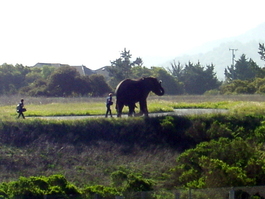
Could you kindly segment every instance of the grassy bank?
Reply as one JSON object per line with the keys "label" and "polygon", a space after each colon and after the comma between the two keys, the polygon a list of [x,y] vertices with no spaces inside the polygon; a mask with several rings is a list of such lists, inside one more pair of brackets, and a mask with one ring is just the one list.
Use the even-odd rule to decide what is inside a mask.
{"label": "grassy bank", "polygon": [[[0,156],[2,168],[0,174],[0,178],[4,181],[8,181],[16,179],[20,176],[50,175],[59,173],[64,175],[73,182],[79,185],[90,184],[100,184],[107,185],[110,181],[109,177],[112,172],[122,167],[130,170],[136,172],[144,173],[145,177],[155,179],[159,183],[174,164],[177,156],[187,149],[195,147],[198,143],[212,139],[211,136],[215,139],[219,137],[232,137],[231,133],[236,131],[241,128],[242,136],[247,136],[264,121],[262,117],[250,116],[244,116],[222,115],[213,115],[182,117],[174,117],[170,116],[155,118],[117,118],[110,120],[102,118],[98,119],[72,120],[66,121],[31,119],[33,120],[21,120],[1,121],[0,126],[0,140],[1,152]],[[208,131],[212,125],[213,130]],[[221,124],[216,125],[216,121]]]}
{"label": "grassy bank", "polygon": [[[151,95],[148,104],[150,112],[170,111],[175,108],[224,108],[229,110],[229,114],[219,114],[180,116],[169,116],[154,118],[116,118],[110,119],[96,118],[63,121],[59,120],[46,120],[30,118],[27,116],[43,115],[80,115],[105,114],[104,98],[91,99],[87,98],[49,98],[41,99],[33,98],[25,99],[27,110],[26,115],[29,119],[23,120],[16,120],[15,106],[9,102],[1,104],[0,110],[3,114],[0,118],[0,163],[1,167],[0,176],[2,182],[9,182],[17,180],[21,176],[27,177],[34,176],[50,176],[56,174],[61,174],[69,181],[79,187],[99,185],[108,186],[113,186],[113,173],[117,172],[152,180],[152,188],[157,190],[173,188],[176,177],[172,178],[172,170],[177,164],[176,159],[187,150],[196,148],[198,144],[221,138],[233,139],[240,138],[247,142],[250,138],[253,145],[264,142],[264,121],[265,105],[263,101],[264,96],[208,96],[167,96],[160,98]],[[235,148],[234,154],[240,154],[241,148]],[[184,183],[178,186],[187,186]],[[263,177],[263,172],[258,174]],[[234,165],[240,165],[240,161]],[[189,177],[189,171],[185,174]],[[207,151],[214,151],[213,148]],[[257,162],[262,161],[257,158]]]}
{"label": "grassy bank", "polygon": [[21,176],[27,176],[62,174],[78,185],[93,184],[109,185],[110,181],[110,173],[123,167],[132,171],[144,173],[148,171],[150,177],[160,178],[162,173],[168,170],[174,163],[175,159],[179,153],[175,148],[170,137],[165,136],[160,132],[163,128],[160,124],[159,119],[130,118],[128,119],[115,119],[111,120],[103,119],[94,119],[75,121],[26,120],[4,121],[0,122],[0,139],[1,153],[0,157],[2,166],[0,177],[3,181],[15,180]]}

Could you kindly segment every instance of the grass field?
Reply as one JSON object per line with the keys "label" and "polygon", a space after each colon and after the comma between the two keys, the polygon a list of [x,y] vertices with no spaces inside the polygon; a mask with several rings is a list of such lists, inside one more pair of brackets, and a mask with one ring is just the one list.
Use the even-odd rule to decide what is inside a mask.
{"label": "grass field", "polygon": [[[149,112],[166,112],[173,111],[173,109],[184,108],[216,108],[227,109],[234,113],[252,113],[256,112],[259,114],[264,114],[265,110],[265,95],[200,95],[196,96],[192,95],[166,96],[159,97],[151,94],[148,98],[148,106]],[[25,97],[25,106],[28,111],[24,114],[28,117],[33,116],[64,116],[68,115],[72,116],[77,115],[100,115],[105,114],[106,109],[105,104],[105,98],[91,98],[87,97],[67,98],[47,98],[43,97],[39,98],[29,97]],[[15,118],[17,114],[15,110],[17,104],[20,100],[21,96],[0,96],[0,105],[1,117],[7,119]],[[114,103],[112,107],[113,114],[116,114],[115,105],[115,97],[113,97]],[[126,106],[123,111],[125,113],[129,110]]]}

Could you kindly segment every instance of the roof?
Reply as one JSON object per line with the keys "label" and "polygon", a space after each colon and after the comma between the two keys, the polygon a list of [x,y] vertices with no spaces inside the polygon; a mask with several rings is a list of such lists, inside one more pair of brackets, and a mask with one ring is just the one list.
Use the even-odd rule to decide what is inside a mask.
{"label": "roof", "polygon": [[70,66],[67,64],[53,63],[38,63],[36,64],[32,67],[37,67],[50,66],[57,67],[66,66]]}
{"label": "roof", "polygon": [[75,67],[76,69],[80,74],[82,76],[95,74],[95,72],[83,65],[79,66],[72,66],[70,67]]}
{"label": "roof", "polygon": [[93,71],[97,74],[101,74],[100,75],[104,76],[104,78],[108,81],[110,79],[109,72],[105,69],[111,66],[105,66],[100,68],[96,70]]}
{"label": "roof", "polygon": [[53,63],[38,63],[33,66],[34,67],[39,67],[48,66],[57,67],[66,66],[75,67],[77,71],[78,71],[81,76],[90,75],[95,74],[95,72],[83,65],[81,65],[71,66],[67,64]]}

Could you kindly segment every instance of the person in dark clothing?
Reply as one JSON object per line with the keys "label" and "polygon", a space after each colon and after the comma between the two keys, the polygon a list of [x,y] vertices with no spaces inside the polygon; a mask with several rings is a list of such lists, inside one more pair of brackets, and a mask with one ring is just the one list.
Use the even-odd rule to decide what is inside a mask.
{"label": "person in dark clothing", "polygon": [[18,118],[20,118],[20,116],[24,117],[22,118],[25,119],[25,117],[23,113],[24,112],[27,110],[24,108],[24,99],[21,99],[20,103],[17,105]]}
{"label": "person in dark clothing", "polygon": [[109,113],[112,118],[112,114],[110,106],[113,104],[112,99],[112,93],[109,93],[109,95],[106,100],[106,104],[107,110],[105,116],[105,117],[109,117],[108,116]]}

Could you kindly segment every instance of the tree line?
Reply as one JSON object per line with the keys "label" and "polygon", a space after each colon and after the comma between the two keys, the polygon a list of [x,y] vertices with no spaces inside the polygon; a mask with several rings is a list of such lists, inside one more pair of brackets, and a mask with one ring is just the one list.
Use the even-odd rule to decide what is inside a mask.
{"label": "tree line", "polygon": [[[242,54],[238,61],[237,59],[235,66],[226,67],[225,72],[226,82],[221,85],[219,89],[220,93],[223,94],[260,94],[265,93],[265,68],[263,67],[258,66],[251,58],[248,59],[245,54]],[[261,60],[265,61],[265,47],[263,42],[263,44],[259,43],[258,53],[259,53]]]}
{"label": "tree line", "polygon": [[43,66],[42,68],[32,67],[28,67],[21,65],[14,65],[4,64],[0,66],[0,94],[18,94],[33,96],[49,96],[53,97],[76,96],[101,96],[107,92],[111,92],[111,89],[105,80],[103,76],[95,74],[88,76],[81,76],[75,68],[68,66],[64,66],[57,68],[50,66]]}
{"label": "tree line", "polygon": [[[46,65],[42,67],[29,67],[18,64],[14,66],[6,63],[0,65],[0,94],[20,94],[32,96],[49,96],[53,97],[72,96],[102,96],[109,92],[113,92],[120,81],[127,78],[137,79],[142,77],[153,76],[161,80],[167,95],[188,94],[202,94],[207,93],[218,94],[237,94],[242,93],[246,94],[261,93],[265,93],[265,69],[257,65],[252,59],[248,59],[246,55],[242,54],[238,60],[235,60],[235,65],[227,66],[224,71],[225,77],[225,81],[219,81],[214,70],[214,63],[204,66],[199,62],[195,63],[189,62],[184,65],[174,60],[169,68],[157,67],[146,68],[143,64],[143,60],[139,57],[132,61],[132,56],[129,50],[124,49],[116,60],[111,61],[110,65],[105,68],[108,72],[110,77],[108,80],[104,76],[97,74],[93,74],[89,76],[81,76],[75,68],[68,66],[55,67]],[[264,44],[259,44],[259,52],[261,59],[265,61],[265,51]]]}

